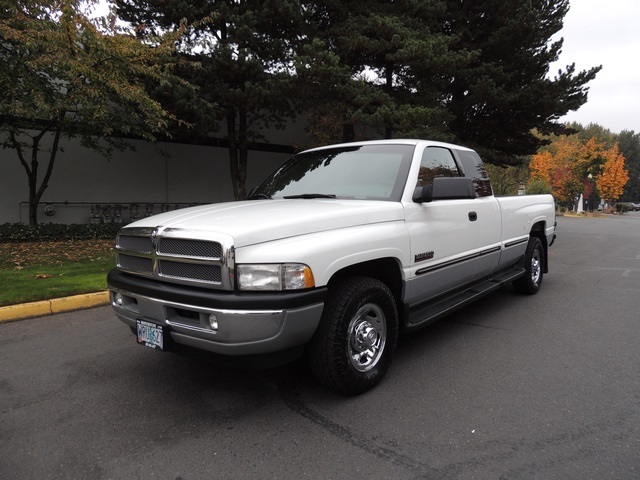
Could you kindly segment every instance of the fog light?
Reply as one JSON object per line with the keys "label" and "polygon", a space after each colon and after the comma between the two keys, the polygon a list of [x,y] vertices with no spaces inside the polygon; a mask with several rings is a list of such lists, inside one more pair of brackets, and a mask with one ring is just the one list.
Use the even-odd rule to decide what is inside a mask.
{"label": "fog light", "polygon": [[217,331],[219,327],[217,318],[215,314],[210,314],[209,317],[209,323],[212,330]]}
{"label": "fog light", "polygon": [[116,305],[122,307],[124,303],[124,299],[121,293],[115,293],[114,296],[114,301]]}

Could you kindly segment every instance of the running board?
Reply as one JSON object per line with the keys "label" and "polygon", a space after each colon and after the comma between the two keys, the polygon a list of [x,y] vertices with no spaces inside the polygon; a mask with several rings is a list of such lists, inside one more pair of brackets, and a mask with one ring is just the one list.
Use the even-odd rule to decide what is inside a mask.
{"label": "running board", "polygon": [[415,330],[423,327],[453,312],[498,289],[504,284],[516,280],[525,274],[525,269],[511,269],[501,273],[495,277],[473,284],[466,289],[446,297],[433,302],[429,302],[417,307],[410,312],[408,322],[405,329],[409,331]]}

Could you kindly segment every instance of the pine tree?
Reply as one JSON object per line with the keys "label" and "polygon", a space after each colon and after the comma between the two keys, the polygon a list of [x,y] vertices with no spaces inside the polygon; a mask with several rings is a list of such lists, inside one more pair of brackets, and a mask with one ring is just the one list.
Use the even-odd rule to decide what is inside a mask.
{"label": "pine tree", "polygon": [[[441,97],[436,91],[424,94],[428,81],[421,75],[428,67],[439,70],[441,75],[445,74],[445,68],[452,66],[456,55],[448,50],[449,38],[438,31],[437,16],[445,10],[442,0],[356,1],[323,0],[303,2],[308,35],[335,56],[333,85],[340,85],[339,89],[318,89],[313,97],[315,113],[320,111],[321,118],[336,116],[335,124],[342,124],[343,140],[353,140],[353,124],[361,124],[376,128],[379,136],[387,138],[402,136],[417,136],[445,139],[449,138],[446,129],[447,114]],[[317,65],[309,64],[311,77]],[[423,92],[417,92],[420,84]]]}
{"label": "pine tree", "polygon": [[353,1],[322,0],[303,2],[308,13],[308,37],[319,38],[356,82],[345,83],[340,95],[323,95],[332,88],[318,89],[319,97],[315,102],[320,108],[332,105],[327,116],[339,115],[338,124],[360,123],[377,127],[381,136],[412,136],[456,141],[477,148],[488,162],[505,165],[516,165],[523,161],[524,156],[534,154],[546,140],[533,134],[534,129],[543,134],[570,132],[557,119],[586,103],[587,83],[595,78],[600,66],[578,73],[573,64],[550,79],[549,66],[557,59],[562,47],[562,40],[552,42],[550,38],[562,28],[562,21],[568,9],[568,0],[503,0]]}
{"label": "pine tree", "polygon": [[145,0],[116,0],[118,15],[132,24],[141,36],[160,30],[177,28],[182,22],[186,23],[188,34],[183,37],[181,46],[182,58],[196,68],[187,68],[182,74],[198,86],[199,98],[191,98],[179,95],[173,97],[174,107],[191,116],[199,128],[189,133],[192,137],[198,134],[204,139],[220,124],[224,125],[235,199],[246,199],[246,180],[249,149],[252,141],[261,139],[260,129],[281,125],[284,119],[293,115],[294,109],[290,91],[293,45],[300,12],[297,2],[292,0],[243,0],[231,2],[222,0],[198,0],[191,2],[168,0],[151,4]]}
{"label": "pine tree", "polygon": [[629,180],[625,187],[623,197],[624,200],[636,203],[640,203],[640,134],[633,131],[623,130],[618,136],[618,140],[620,151],[625,158],[629,176]]}
{"label": "pine tree", "polygon": [[569,132],[555,121],[571,110],[575,110],[586,102],[588,89],[585,85],[593,79],[601,66],[577,73],[573,64],[550,79],[548,73],[550,64],[557,60],[562,46],[562,40],[550,42],[551,37],[562,29],[562,21],[568,9],[568,0],[485,0],[481,2],[469,0],[447,0],[447,11],[443,18],[443,27],[455,40],[452,50],[470,52],[474,59],[460,67],[452,77],[443,79],[442,87],[447,91],[447,106],[454,119],[449,125],[459,142],[477,147],[487,161],[500,164],[512,164],[520,161],[520,156],[532,154],[545,142],[531,132],[536,129],[543,134]]}

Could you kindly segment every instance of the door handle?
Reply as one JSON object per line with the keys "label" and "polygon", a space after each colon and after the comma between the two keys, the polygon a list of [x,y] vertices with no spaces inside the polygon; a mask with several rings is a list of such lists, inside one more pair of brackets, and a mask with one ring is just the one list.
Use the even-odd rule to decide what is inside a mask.
{"label": "door handle", "polygon": [[468,216],[469,220],[472,221],[472,222],[477,220],[477,213],[474,211],[470,212],[469,211]]}

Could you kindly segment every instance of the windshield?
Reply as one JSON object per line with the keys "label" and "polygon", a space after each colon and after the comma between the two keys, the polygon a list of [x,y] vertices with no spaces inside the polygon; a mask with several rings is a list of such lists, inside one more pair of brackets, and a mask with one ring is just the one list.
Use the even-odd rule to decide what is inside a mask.
{"label": "windshield", "polygon": [[251,195],[251,198],[339,198],[399,201],[401,197],[414,149],[414,145],[387,144],[381,145],[352,146],[326,149],[299,154],[289,159]]}

